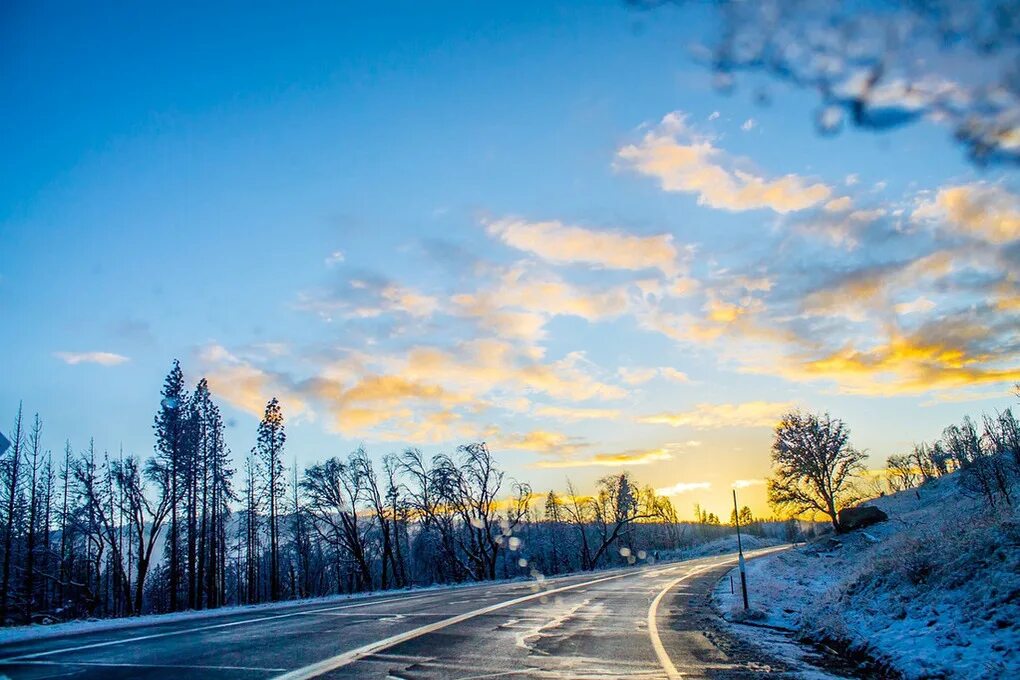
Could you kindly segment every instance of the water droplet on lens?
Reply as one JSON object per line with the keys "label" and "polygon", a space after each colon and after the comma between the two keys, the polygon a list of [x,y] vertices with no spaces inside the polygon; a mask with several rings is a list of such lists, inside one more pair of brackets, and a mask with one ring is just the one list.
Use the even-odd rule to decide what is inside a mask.
{"label": "water droplet on lens", "polygon": [[826,136],[831,136],[839,133],[843,127],[844,121],[844,112],[841,107],[834,105],[828,105],[823,107],[817,112],[815,123],[819,134]]}
{"label": "water droplet on lens", "polygon": [[713,76],[712,81],[712,87],[719,92],[723,94],[729,94],[733,90],[735,82],[732,74],[724,71],[716,71]]}

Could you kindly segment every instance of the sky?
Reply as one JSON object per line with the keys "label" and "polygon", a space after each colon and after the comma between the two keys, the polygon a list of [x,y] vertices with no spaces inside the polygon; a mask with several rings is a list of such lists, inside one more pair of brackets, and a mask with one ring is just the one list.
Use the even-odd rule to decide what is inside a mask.
{"label": "sky", "polygon": [[237,457],[253,446],[258,417],[269,397],[280,397],[288,426],[287,456],[300,467],[364,445],[375,458],[413,445],[433,453],[484,440],[510,475],[538,489],[591,488],[598,477],[623,470],[667,494],[685,517],[696,502],[727,518],[732,487],[757,514],[771,514],[764,500],[772,427],[785,410],[827,411],[848,422],[852,444],[869,452],[872,468],[963,417],[1016,404],[1009,385],[1020,379],[1020,207],[1015,170],[973,165],[937,119],[878,133],[851,129],[830,137],[815,133],[816,95],[751,75],[724,93],[689,53],[713,28],[701,8],[640,11],[612,3],[405,3],[211,7],[182,3],[169,7],[6,4],[0,15],[0,429],[8,429],[19,404],[42,417],[47,446],[83,448],[93,436],[98,448],[149,456],[161,382],[176,357],[191,384],[206,376],[227,417],[229,445]]}

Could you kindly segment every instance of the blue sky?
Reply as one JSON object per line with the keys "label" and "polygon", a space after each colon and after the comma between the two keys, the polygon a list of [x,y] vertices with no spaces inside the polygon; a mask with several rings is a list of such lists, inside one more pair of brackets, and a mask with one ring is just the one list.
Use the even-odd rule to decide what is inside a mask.
{"label": "blue sky", "polygon": [[[872,453],[874,466],[964,415],[1010,405],[1009,384],[1019,376],[1016,177],[1001,169],[977,170],[937,122],[924,121],[883,135],[850,130],[829,139],[813,132],[814,95],[750,77],[730,95],[717,92],[687,50],[712,29],[698,10],[641,12],[595,2],[355,6],[212,8],[7,7],[0,25],[0,245],[0,315],[6,333],[0,364],[0,409],[11,420],[19,400],[42,415],[51,448],[70,442],[148,454],[160,382],[176,357],[191,381],[208,375],[230,418],[229,445],[238,454],[251,448],[259,405],[277,394],[289,416],[289,452],[302,465],[364,444],[376,456],[411,444],[434,450],[485,438],[511,473],[544,489],[625,469],[658,488],[673,487],[682,513],[697,501],[722,514],[734,480],[762,513],[771,421],[786,407],[828,410],[848,421],[856,444]],[[754,102],[766,87],[772,104]]]}

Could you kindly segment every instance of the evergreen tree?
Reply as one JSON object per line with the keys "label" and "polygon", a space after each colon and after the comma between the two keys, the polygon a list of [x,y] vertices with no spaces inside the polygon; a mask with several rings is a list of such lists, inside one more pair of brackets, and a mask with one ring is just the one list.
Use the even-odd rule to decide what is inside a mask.
{"label": "evergreen tree", "polygon": [[171,611],[179,610],[179,595],[181,578],[179,505],[183,496],[182,474],[185,462],[188,428],[188,397],[179,361],[175,360],[164,382],[161,402],[155,418],[156,448],[157,455],[166,467],[169,475],[170,509],[170,518],[167,542],[168,606]]}
{"label": "evergreen tree", "polygon": [[279,521],[280,508],[286,493],[286,486],[282,456],[286,438],[283,416],[278,399],[274,397],[268,403],[258,429],[257,443],[253,451],[261,465],[263,488],[268,510],[270,553],[269,569],[270,573],[270,599],[274,601],[279,600],[281,595],[280,568]]}

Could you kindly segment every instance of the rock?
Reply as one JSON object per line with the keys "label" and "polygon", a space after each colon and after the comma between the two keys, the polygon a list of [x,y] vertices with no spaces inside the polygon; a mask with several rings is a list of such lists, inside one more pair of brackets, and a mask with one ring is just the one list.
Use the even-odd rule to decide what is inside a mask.
{"label": "rock", "polygon": [[852,508],[845,508],[839,511],[838,518],[841,530],[845,532],[869,526],[876,523],[888,520],[888,514],[873,506],[862,506]]}

